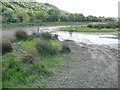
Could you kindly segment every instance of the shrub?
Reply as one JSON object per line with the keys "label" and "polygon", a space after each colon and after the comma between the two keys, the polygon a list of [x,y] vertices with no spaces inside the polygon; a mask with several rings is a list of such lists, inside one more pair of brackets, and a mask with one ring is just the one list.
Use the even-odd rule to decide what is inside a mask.
{"label": "shrub", "polygon": [[15,35],[18,40],[21,40],[29,38],[28,37],[28,36],[27,32],[26,32],[22,30],[17,30],[19,31],[16,31]]}
{"label": "shrub", "polygon": [[2,54],[4,54],[8,52],[11,52],[13,50],[12,45],[13,44],[9,41],[3,41],[2,44]]}
{"label": "shrub", "polygon": [[69,47],[67,46],[69,45],[65,45],[63,44],[61,49],[60,52],[61,53],[70,53],[71,51]]}
{"label": "shrub", "polygon": [[43,33],[41,34],[42,38],[43,38],[48,40],[52,38],[50,37],[52,37],[50,33],[46,32],[47,33]]}
{"label": "shrub", "polygon": [[91,24],[88,24],[87,27],[92,28],[95,26]]}
{"label": "shrub", "polygon": [[48,55],[48,54],[52,55],[57,53],[57,50],[54,48],[53,47],[50,43],[44,40],[40,40],[39,38],[39,41],[37,41],[36,47],[38,51],[41,55]]}
{"label": "shrub", "polygon": [[101,24],[91,24],[87,25],[87,27],[91,28],[95,27],[94,28],[102,29],[100,28],[118,28],[118,23],[113,23],[115,22],[111,23]]}

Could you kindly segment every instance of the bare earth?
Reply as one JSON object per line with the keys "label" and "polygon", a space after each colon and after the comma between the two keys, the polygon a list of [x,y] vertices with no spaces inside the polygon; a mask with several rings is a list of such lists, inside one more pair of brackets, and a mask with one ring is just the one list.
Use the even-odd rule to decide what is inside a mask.
{"label": "bare earth", "polygon": [[95,45],[89,45],[81,43],[80,46],[76,45],[74,42],[70,41],[64,41],[64,43],[68,44],[72,51],[72,53],[68,54],[63,54],[63,60],[61,64],[60,63],[60,68],[56,71],[54,76],[49,78],[48,82],[47,80],[46,88],[118,88],[118,51],[113,49],[108,48],[110,47],[106,47]]}

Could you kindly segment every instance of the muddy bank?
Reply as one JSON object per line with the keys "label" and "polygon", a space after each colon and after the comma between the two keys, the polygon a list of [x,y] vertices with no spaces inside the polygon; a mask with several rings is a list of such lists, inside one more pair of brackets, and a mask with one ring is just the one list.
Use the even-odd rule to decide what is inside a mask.
{"label": "muddy bank", "polygon": [[113,49],[108,48],[110,47],[105,47],[98,45],[89,45],[82,43],[78,45],[71,41],[65,41],[64,43],[68,44],[72,52],[69,54],[63,54],[63,60],[61,64],[60,63],[60,68],[56,71],[54,76],[49,78],[49,80],[45,82],[47,83],[46,86],[48,88],[117,88],[118,86],[118,54],[117,50]]}

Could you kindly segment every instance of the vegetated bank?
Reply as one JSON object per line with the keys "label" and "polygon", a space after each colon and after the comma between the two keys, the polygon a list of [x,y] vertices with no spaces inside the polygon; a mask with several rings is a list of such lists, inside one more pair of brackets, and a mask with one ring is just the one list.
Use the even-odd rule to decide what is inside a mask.
{"label": "vegetated bank", "polygon": [[[19,28],[25,28],[30,27],[28,28],[32,27],[45,26],[47,27],[52,26],[63,26],[72,25],[76,25],[76,21],[75,23],[74,21],[72,22],[63,22],[59,21],[61,22],[33,22],[19,23],[13,23],[9,24],[5,23],[0,24],[2,25],[2,29],[5,30],[6,29]],[[81,22],[77,23],[77,24],[82,25],[86,25],[89,23],[87,22]]]}
{"label": "vegetated bank", "polygon": [[119,27],[117,22],[111,22],[111,23],[97,24],[99,23],[95,24],[89,24],[85,26],[80,26],[66,27],[61,30],[66,31],[79,32],[112,32],[119,31],[118,27],[119,29]]}
{"label": "vegetated bank", "polygon": [[16,42],[10,43],[12,42],[8,40],[4,41],[2,48],[2,55],[3,53],[2,60],[2,88],[40,88],[44,87],[45,84],[44,81],[45,80],[50,76],[54,74],[54,72],[59,65],[62,59],[61,56],[61,52],[63,51],[63,47],[60,45],[62,45],[60,41],[58,41],[57,36],[50,36],[52,35],[48,33],[36,34],[34,33],[30,36],[29,36],[23,31],[17,31],[15,35],[16,37]]}

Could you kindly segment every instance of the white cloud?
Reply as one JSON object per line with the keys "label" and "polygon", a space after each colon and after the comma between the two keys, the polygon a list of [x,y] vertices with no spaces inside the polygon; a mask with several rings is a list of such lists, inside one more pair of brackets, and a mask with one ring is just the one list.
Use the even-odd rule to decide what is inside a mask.
{"label": "white cloud", "polygon": [[120,0],[37,0],[37,1],[45,3],[46,2],[54,5],[63,10],[68,11],[74,13],[82,13],[87,16],[88,15],[102,16],[111,17],[117,17],[118,15],[118,1]]}

